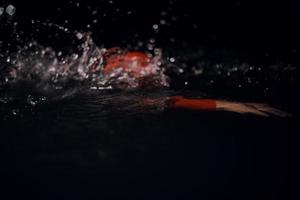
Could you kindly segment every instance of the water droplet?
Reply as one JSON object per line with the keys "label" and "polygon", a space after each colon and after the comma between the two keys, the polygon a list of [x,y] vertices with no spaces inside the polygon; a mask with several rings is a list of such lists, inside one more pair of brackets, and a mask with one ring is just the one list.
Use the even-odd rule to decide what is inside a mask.
{"label": "water droplet", "polygon": [[16,7],[14,7],[14,6],[10,4],[11,5],[8,5],[6,9],[6,13],[11,16],[13,16],[14,15],[16,11]]}
{"label": "water droplet", "polygon": [[185,71],[181,68],[179,68],[178,71],[179,73],[183,73]]}
{"label": "water droplet", "polygon": [[161,16],[166,16],[167,14],[167,12],[163,11],[161,12]]}
{"label": "water droplet", "polygon": [[176,58],[173,57],[169,58],[169,61],[172,63],[176,62],[175,61],[175,59]]}
{"label": "water droplet", "polygon": [[4,8],[2,7],[0,7],[0,17],[4,12]]}
{"label": "water droplet", "polygon": [[152,51],[154,49],[154,45],[150,43],[148,44],[147,45],[148,50]]}
{"label": "water droplet", "polygon": [[166,23],[166,21],[164,20],[160,20],[160,24],[163,25],[167,24]]}
{"label": "water droplet", "polygon": [[90,87],[91,90],[97,90],[98,88],[94,86]]}
{"label": "water droplet", "polygon": [[83,34],[79,32],[76,34],[76,36],[79,40],[83,38]]}
{"label": "water droplet", "polygon": [[233,71],[238,71],[238,68],[237,67],[233,67],[232,70]]}
{"label": "water droplet", "polygon": [[17,109],[13,109],[12,112],[13,115],[18,115],[19,114],[19,110]]}
{"label": "water droplet", "polygon": [[139,47],[142,47],[143,46],[143,42],[139,41],[138,44]]}
{"label": "water droplet", "polygon": [[169,38],[170,42],[174,43],[175,42],[175,38],[170,38],[170,40]]}
{"label": "water droplet", "polygon": [[157,48],[154,49],[154,54],[157,55],[161,55],[162,53],[161,49]]}
{"label": "water droplet", "polygon": [[159,27],[158,24],[155,24],[151,27],[156,31],[158,31]]}
{"label": "water droplet", "polygon": [[153,38],[152,38],[148,41],[153,44],[155,43],[155,39]]}
{"label": "water droplet", "polygon": [[250,77],[248,77],[247,80],[248,83],[252,83],[252,81]]}
{"label": "water droplet", "polygon": [[37,102],[34,98],[33,96],[29,95],[28,95],[27,99],[27,103],[33,106],[34,106],[38,103]]}

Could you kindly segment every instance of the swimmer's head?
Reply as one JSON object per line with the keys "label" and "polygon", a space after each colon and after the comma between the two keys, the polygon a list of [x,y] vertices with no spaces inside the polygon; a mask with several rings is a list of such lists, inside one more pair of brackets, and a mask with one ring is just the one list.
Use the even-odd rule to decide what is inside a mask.
{"label": "swimmer's head", "polygon": [[103,69],[103,73],[104,75],[108,75],[112,73],[120,71],[123,73],[127,73],[131,76],[137,78],[145,77],[154,73],[158,70],[158,64],[154,62],[153,58],[152,58],[145,53],[144,52],[136,51],[123,51],[118,48],[114,48],[107,50],[107,51],[104,55],[105,64]]}
{"label": "swimmer's head", "polygon": [[138,87],[148,88],[155,87],[168,86],[166,76],[164,75],[163,70],[160,65],[161,63],[161,56],[152,56],[140,51],[126,51],[119,48],[111,48],[106,51],[103,56],[104,58],[104,66],[102,72],[104,76],[119,77],[127,77],[128,81],[134,82],[137,83]]}

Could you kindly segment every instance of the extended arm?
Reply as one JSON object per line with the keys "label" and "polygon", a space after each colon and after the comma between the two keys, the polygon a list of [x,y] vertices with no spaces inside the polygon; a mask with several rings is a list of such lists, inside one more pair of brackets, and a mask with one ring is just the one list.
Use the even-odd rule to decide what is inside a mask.
{"label": "extended arm", "polygon": [[174,97],[169,97],[167,106],[170,108],[185,109],[191,110],[206,111],[218,111],[216,110],[233,112],[243,114],[253,114],[266,117],[270,115],[274,115],[282,117],[288,117],[291,115],[287,113],[278,109],[271,107],[270,106],[266,104],[254,103],[250,103],[232,102],[223,100],[205,99],[186,98],[181,96],[172,96]]}

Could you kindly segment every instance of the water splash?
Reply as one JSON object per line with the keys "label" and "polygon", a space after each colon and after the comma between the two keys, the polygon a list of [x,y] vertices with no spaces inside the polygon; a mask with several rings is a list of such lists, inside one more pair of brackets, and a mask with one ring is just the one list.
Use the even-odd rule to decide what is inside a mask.
{"label": "water splash", "polygon": [[[137,88],[144,84],[158,87],[167,86],[167,79],[161,67],[161,59],[162,61],[161,51],[155,51],[153,54],[149,53],[150,62],[141,73],[139,77],[132,76],[130,73],[119,68],[108,74],[104,74],[103,70],[105,63],[104,56],[108,49],[98,47],[93,41],[90,33],[81,33],[77,32],[76,37],[82,41],[76,53],[64,56],[61,51],[57,52],[50,47],[44,47],[36,42],[32,42],[27,45],[16,53],[7,57],[5,62],[10,65],[3,70],[7,71],[4,77],[2,74],[0,87],[15,85],[21,82],[25,82],[33,84],[35,88],[43,91],[64,90],[71,88],[79,89],[82,87],[85,89],[99,90],[106,89],[128,89]],[[114,53],[121,54],[128,50],[120,50]],[[146,80],[151,79],[151,82]]]}

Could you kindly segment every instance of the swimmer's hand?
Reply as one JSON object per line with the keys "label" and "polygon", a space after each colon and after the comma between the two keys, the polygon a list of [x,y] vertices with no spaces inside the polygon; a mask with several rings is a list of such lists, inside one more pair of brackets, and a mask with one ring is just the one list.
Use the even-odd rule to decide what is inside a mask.
{"label": "swimmer's hand", "polygon": [[272,107],[266,104],[256,103],[246,103],[234,102],[219,100],[217,100],[216,103],[216,110],[221,110],[243,114],[252,114],[265,117],[272,115],[280,117],[291,117],[291,114],[288,113],[278,109]]}
{"label": "swimmer's hand", "polygon": [[272,115],[280,117],[291,117],[290,114],[280,110],[272,107],[266,104],[256,103],[233,102],[222,100],[206,99],[188,98],[181,96],[173,96],[169,97],[166,104],[168,108],[201,111],[224,111],[233,112],[241,114],[252,114],[260,116],[267,117]]}

